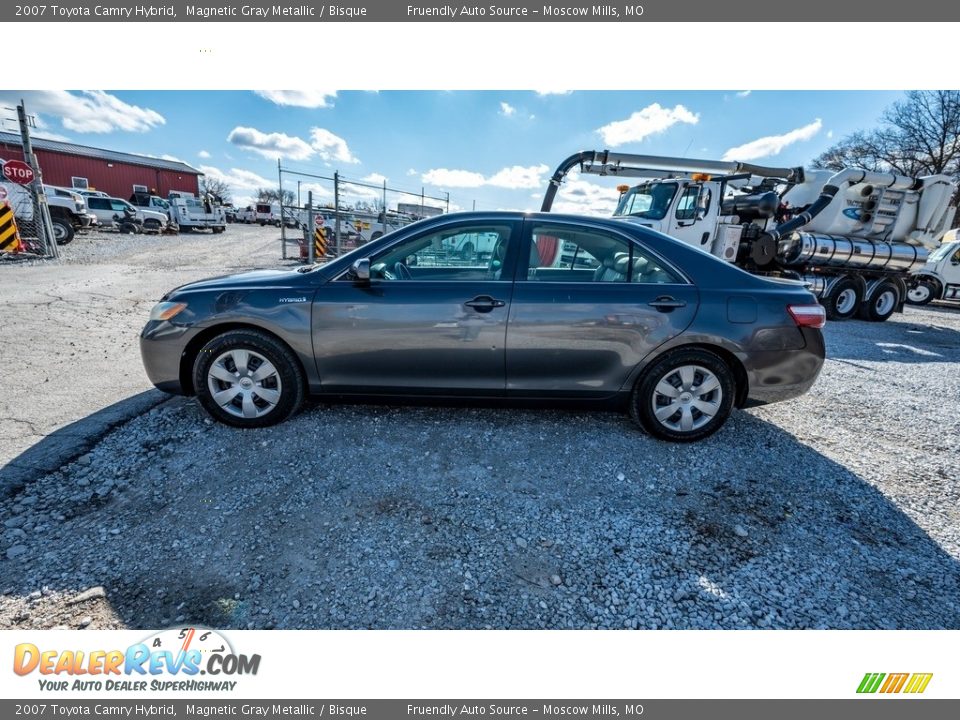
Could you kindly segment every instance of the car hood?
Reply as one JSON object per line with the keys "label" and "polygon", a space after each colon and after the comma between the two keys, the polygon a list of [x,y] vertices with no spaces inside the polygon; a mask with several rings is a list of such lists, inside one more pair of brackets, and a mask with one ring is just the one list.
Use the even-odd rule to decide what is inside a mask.
{"label": "car hood", "polygon": [[293,270],[258,270],[235,274],[215,277],[186,284],[175,289],[169,293],[168,298],[178,294],[208,291],[219,291],[233,289],[262,289],[274,287],[283,288],[302,285],[304,275]]}

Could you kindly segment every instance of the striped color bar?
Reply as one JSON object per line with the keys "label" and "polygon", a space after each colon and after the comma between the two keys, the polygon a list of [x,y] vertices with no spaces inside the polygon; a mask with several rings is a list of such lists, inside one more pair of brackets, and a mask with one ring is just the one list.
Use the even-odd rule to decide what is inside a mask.
{"label": "striped color bar", "polygon": [[859,694],[870,694],[874,693],[889,694],[918,694],[923,693],[933,677],[933,673],[866,673],[856,691]]}
{"label": "striped color bar", "polygon": [[856,692],[859,693],[872,693],[876,692],[885,676],[885,673],[866,673]]}
{"label": "striped color bar", "polygon": [[22,252],[24,247],[21,241],[12,209],[8,203],[4,203],[0,208],[0,252],[13,253]]}
{"label": "striped color bar", "polygon": [[911,677],[903,693],[923,693],[932,678],[933,674],[931,673],[914,673]]}

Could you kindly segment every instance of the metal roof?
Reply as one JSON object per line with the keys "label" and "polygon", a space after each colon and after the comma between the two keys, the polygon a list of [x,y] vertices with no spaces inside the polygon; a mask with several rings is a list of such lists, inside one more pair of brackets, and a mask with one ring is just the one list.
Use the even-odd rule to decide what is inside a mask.
{"label": "metal roof", "polygon": [[[198,175],[204,175],[201,171],[183,162],[108,150],[40,138],[31,138],[33,149],[57,152],[97,159],[138,165],[177,172],[183,172]],[[18,133],[0,132],[0,144],[8,145],[21,146],[21,139]]]}

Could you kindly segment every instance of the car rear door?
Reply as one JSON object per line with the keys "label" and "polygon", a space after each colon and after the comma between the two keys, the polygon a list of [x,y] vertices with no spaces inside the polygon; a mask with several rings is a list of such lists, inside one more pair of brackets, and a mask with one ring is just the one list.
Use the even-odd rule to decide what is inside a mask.
{"label": "car rear door", "polygon": [[584,221],[529,219],[525,221],[508,324],[506,359],[507,395],[528,396],[606,397],[620,391],[633,369],[655,348],[682,332],[691,323],[697,311],[699,299],[697,288],[686,280],[681,271],[626,234]]}
{"label": "car rear door", "polygon": [[[402,393],[452,395],[503,395],[505,391],[505,336],[513,283],[507,253],[518,244],[521,221],[499,217],[489,221],[462,221],[431,228],[393,243],[371,254],[371,283],[360,285],[345,275],[324,284],[315,295],[312,319],[314,351],[322,386],[326,391],[349,393]],[[467,258],[449,251],[459,236],[472,233],[496,233],[501,241],[497,255],[479,253]]]}

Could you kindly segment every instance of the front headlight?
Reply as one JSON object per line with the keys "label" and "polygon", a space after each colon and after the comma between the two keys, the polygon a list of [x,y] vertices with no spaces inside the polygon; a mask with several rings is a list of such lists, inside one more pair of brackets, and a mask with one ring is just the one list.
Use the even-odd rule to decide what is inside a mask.
{"label": "front headlight", "polygon": [[188,304],[173,302],[160,302],[151,310],[150,317],[150,321],[165,321],[171,319],[186,308]]}

